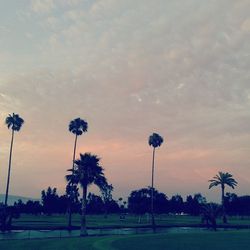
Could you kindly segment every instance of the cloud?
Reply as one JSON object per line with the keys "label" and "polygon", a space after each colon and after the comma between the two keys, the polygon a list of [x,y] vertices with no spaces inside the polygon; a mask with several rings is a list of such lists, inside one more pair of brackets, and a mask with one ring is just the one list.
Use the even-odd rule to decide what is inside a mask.
{"label": "cloud", "polygon": [[[147,144],[147,136],[155,130],[164,136],[166,143],[159,151],[159,175],[157,183],[163,191],[180,192],[187,190],[195,190],[195,182],[205,193],[207,188],[207,178],[221,168],[232,172],[250,174],[247,168],[250,131],[248,126],[250,122],[249,47],[249,10],[250,6],[248,1],[211,1],[204,3],[198,0],[186,1],[114,1],[31,1],[32,14],[23,15],[22,22],[16,24],[20,32],[15,32],[8,22],[2,22],[0,33],[13,35],[12,39],[5,36],[6,41],[0,52],[0,60],[5,67],[5,73],[1,75],[0,84],[2,118],[10,112],[19,112],[26,120],[25,126],[20,136],[26,143],[16,147],[23,153],[17,156],[23,160],[22,165],[42,175],[49,169],[55,169],[51,175],[51,180],[55,178],[55,185],[61,186],[64,172],[71,157],[63,145],[69,149],[71,138],[67,131],[67,125],[70,119],[80,116],[88,120],[90,127],[89,131],[82,139],[82,144],[78,146],[82,151],[90,150],[101,155],[109,176],[121,193],[128,193],[131,186],[147,185],[150,178],[148,168],[150,160],[150,149]],[[35,151],[36,163],[41,157],[44,161],[33,170],[32,157],[29,156],[29,149]],[[20,47],[19,39],[24,33],[29,39]],[[5,148],[8,143],[8,134],[2,132]],[[129,184],[123,180],[127,172],[132,176]],[[142,178],[138,181],[133,173],[139,173]],[[178,181],[186,187],[177,187]],[[246,181],[239,174],[244,186]],[[19,11],[25,12],[27,6]],[[33,147],[34,142],[40,147]]]}
{"label": "cloud", "polygon": [[54,0],[31,0],[31,8],[34,12],[39,13],[47,13],[51,11],[55,6]]}

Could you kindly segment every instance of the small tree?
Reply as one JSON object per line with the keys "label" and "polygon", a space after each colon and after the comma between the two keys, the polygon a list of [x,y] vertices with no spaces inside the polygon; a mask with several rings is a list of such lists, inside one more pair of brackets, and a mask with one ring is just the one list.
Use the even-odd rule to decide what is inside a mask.
{"label": "small tree", "polygon": [[208,181],[210,182],[209,189],[215,186],[221,186],[222,195],[221,198],[222,206],[223,222],[226,223],[227,223],[227,220],[225,212],[225,186],[227,185],[232,188],[234,189],[235,186],[237,186],[237,182],[233,177],[231,174],[227,173],[219,172],[216,176],[212,177],[214,178]]}
{"label": "small tree", "polygon": [[113,187],[111,183],[110,185],[108,184],[107,183],[106,187],[101,190],[103,202],[104,202],[105,212],[105,213],[104,217],[107,218],[109,208],[109,204],[112,200],[112,195]]}
{"label": "small tree", "polygon": [[43,210],[47,215],[51,215],[53,213],[57,212],[58,207],[58,203],[59,197],[57,193],[57,189],[55,188],[48,187],[47,190],[42,190],[41,194],[41,198],[43,206]]}
{"label": "small tree", "polygon": [[206,223],[207,227],[212,227],[212,229],[216,231],[217,227],[217,224],[216,219],[220,213],[220,206],[214,203],[207,203],[209,204],[204,204],[202,208],[202,222],[205,223]]}

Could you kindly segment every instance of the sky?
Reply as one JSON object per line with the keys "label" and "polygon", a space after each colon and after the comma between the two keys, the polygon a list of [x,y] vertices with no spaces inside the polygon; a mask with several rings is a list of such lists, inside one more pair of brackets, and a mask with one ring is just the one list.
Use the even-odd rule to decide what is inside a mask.
{"label": "sky", "polygon": [[219,189],[208,190],[208,182],[218,171],[231,172],[239,184],[235,190],[225,190],[242,195],[249,193],[250,181],[250,30],[250,0],[168,0],[14,0],[8,1],[0,0],[0,194],[5,192],[11,131],[5,125],[5,118],[10,113],[17,113],[25,120],[25,124],[15,138],[11,175],[10,194],[32,197],[40,197],[41,190],[49,186],[56,187],[61,195],[64,191],[66,170],[71,167],[74,137],[68,130],[69,121],[79,116],[88,122],[89,130],[78,139],[77,157],[81,153],[90,152],[101,157],[101,164],[109,181],[114,187],[114,197],[127,197],[132,190],[150,186],[152,149],[148,144],[148,136],[154,132],[159,133],[164,139],[162,146],[156,150],[155,186],[169,197],[175,194],[180,194],[185,198],[187,194],[202,193],[209,200],[219,201],[220,197]]}

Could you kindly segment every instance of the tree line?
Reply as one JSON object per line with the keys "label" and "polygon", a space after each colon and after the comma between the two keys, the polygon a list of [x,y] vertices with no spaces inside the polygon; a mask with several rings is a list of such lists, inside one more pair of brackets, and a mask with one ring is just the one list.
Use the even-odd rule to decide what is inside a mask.
{"label": "tree line", "polygon": [[[115,201],[112,197],[107,201],[104,196],[91,193],[89,193],[86,199],[87,203],[87,214],[102,214],[107,217],[110,214],[134,214],[140,216],[151,213],[151,188],[148,187],[132,191],[129,196],[127,202],[122,202],[122,197]],[[180,214],[184,214],[194,216],[201,216],[204,210],[204,207],[207,203],[206,199],[202,194],[198,193],[192,195],[188,195],[184,198],[178,194],[171,196],[170,198],[165,194],[154,189],[154,210],[155,214],[171,214],[175,215]],[[67,194],[59,195],[56,188],[49,187],[41,192],[41,201],[34,201],[30,200],[25,203],[20,200],[13,205],[18,213],[32,214],[35,215],[41,214],[45,214],[49,216],[55,214],[66,214],[68,211],[68,199]],[[225,198],[225,210],[228,215],[246,216],[250,216],[250,196],[247,195],[243,196],[238,196],[233,193],[226,193]],[[72,204],[72,213],[81,213],[81,200],[78,196]]]}

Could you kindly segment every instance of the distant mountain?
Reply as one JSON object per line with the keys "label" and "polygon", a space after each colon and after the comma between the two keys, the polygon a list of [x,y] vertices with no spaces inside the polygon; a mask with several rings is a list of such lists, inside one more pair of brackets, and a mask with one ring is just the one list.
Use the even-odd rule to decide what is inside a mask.
{"label": "distant mountain", "polygon": [[[40,201],[40,199],[38,199],[26,197],[11,195],[9,195],[8,198],[8,205],[13,205],[15,201],[16,203],[19,199],[23,201],[23,203],[25,203],[29,200],[36,201]],[[4,194],[0,194],[0,204],[1,202],[4,203],[5,197],[5,195]]]}

